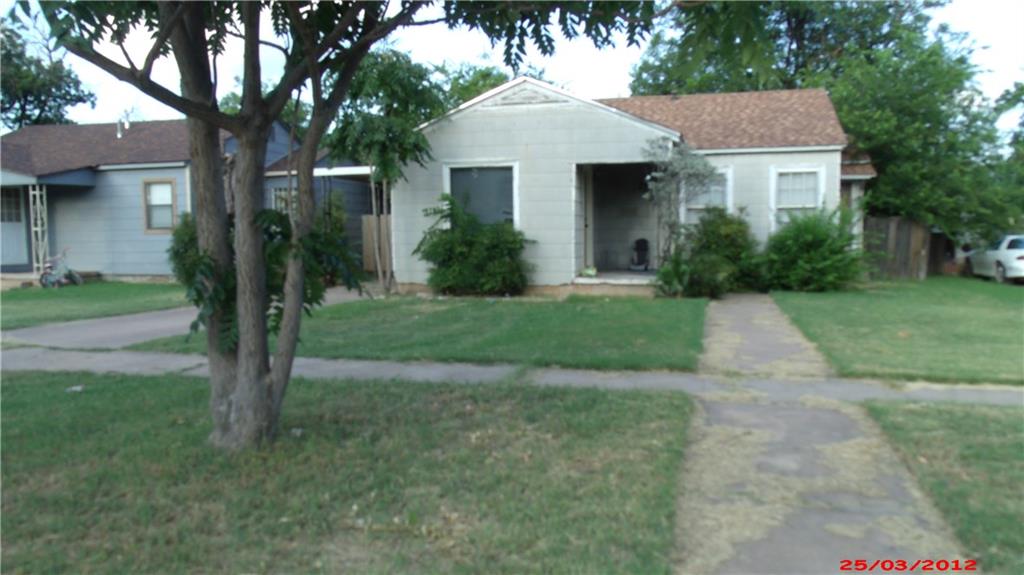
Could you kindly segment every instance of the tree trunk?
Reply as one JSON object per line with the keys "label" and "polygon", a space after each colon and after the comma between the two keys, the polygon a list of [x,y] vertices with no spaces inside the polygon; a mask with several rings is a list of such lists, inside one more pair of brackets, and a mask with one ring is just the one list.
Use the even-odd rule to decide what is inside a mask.
{"label": "tree trunk", "polygon": [[[190,178],[195,200],[194,207],[199,249],[212,258],[217,281],[222,282],[232,271],[232,254],[230,249],[220,133],[216,126],[195,118],[188,118],[188,126],[190,147]],[[205,42],[205,14],[202,5],[190,5],[180,24],[168,38],[180,71],[182,96],[197,102],[215,102],[216,98],[206,51],[194,49]],[[222,311],[215,311],[207,320],[207,348],[211,388],[210,407],[213,424],[211,439],[216,443],[219,436],[225,433],[230,424],[228,404],[236,383],[236,358],[234,349],[226,349],[220,344],[224,332],[231,329],[229,317]],[[158,5],[160,17],[165,21],[173,17],[174,8],[168,2]]]}
{"label": "tree trunk", "polygon": [[258,446],[270,437],[276,423],[276,414],[271,407],[267,334],[267,316],[266,267],[262,229],[255,219],[262,207],[264,192],[264,165],[269,124],[253,120],[247,132],[239,135],[239,150],[236,157],[235,182],[235,242],[237,289],[236,307],[238,335],[236,380],[232,390],[220,402],[224,426],[214,431],[213,444],[224,448],[237,449]]}
{"label": "tree trunk", "polygon": [[374,169],[371,164],[370,169],[369,180],[371,196],[371,207],[373,219],[372,224],[372,231],[373,251],[376,275],[379,284],[384,288],[384,271],[382,267],[381,248],[381,233],[380,226],[381,216],[379,206],[376,183],[374,175]]}

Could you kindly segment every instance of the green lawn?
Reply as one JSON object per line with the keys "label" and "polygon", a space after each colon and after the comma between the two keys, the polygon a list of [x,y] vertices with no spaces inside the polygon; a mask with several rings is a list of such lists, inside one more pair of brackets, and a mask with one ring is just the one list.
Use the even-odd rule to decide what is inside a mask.
{"label": "green lawn", "polygon": [[921,282],[903,282],[877,285],[858,291],[826,293],[774,293],[775,300],[809,339],[816,343],[840,374],[846,376],[960,382],[988,382],[1024,384],[1024,288],[965,278],[934,278]]}
{"label": "green lawn", "polygon": [[[304,320],[299,356],[334,358],[457,361],[488,363],[498,362],[600,369],[695,369],[702,346],[705,299],[668,300],[662,299],[573,297],[564,301],[472,298],[436,300],[409,298],[353,302],[316,310],[313,317]],[[203,353],[205,338],[179,336],[140,344],[133,349],[186,353]]]}
{"label": "green lawn", "polygon": [[188,305],[184,288],[177,284],[152,284],[109,282],[98,282],[56,289],[20,288],[3,291],[0,295],[0,328],[7,330],[47,323],[67,321],[125,314],[184,306]]}
{"label": "green lawn", "polygon": [[944,404],[904,404],[876,402],[867,404],[868,413],[879,423],[919,482],[949,522],[969,555],[979,560],[979,570],[988,573],[1024,573],[1024,417],[1021,407],[996,407]]}
{"label": "green lawn", "polygon": [[[5,572],[14,573],[258,573],[669,573],[676,493],[691,404],[684,394],[535,388],[511,383],[489,386],[426,385],[397,382],[293,382],[285,409],[282,438],[268,450],[233,455],[216,452],[204,443],[209,430],[207,382],[193,378],[16,373],[4,374],[2,424],[2,546]],[[85,386],[79,394],[64,391],[71,384]]]}

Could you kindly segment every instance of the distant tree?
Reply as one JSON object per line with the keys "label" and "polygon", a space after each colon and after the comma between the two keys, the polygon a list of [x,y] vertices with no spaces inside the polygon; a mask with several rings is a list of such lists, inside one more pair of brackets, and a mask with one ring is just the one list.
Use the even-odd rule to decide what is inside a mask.
{"label": "distant tree", "polygon": [[[843,56],[899,47],[903,35],[925,35],[929,19],[923,10],[944,2],[927,0],[915,2],[706,2],[671,12],[663,18],[639,64],[634,68],[631,89],[634,94],[669,94],[799,88],[808,74],[827,72],[835,76],[841,71]],[[744,26],[755,28],[761,36],[760,42],[741,42],[729,41],[742,36]]]}
{"label": "distant tree", "polygon": [[[385,183],[401,179],[403,166],[413,162],[423,164],[430,156],[428,139],[418,128],[421,124],[441,114],[445,109],[442,87],[433,79],[432,69],[414,62],[408,55],[392,49],[374,50],[368,54],[352,81],[347,99],[340,109],[336,123],[324,140],[334,157],[351,159],[371,167],[370,183],[373,190],[379,181]],[[382,264],[381,233],[379,225],[373,227],[376,267],[379,281],[385,289],[390,289],[390,276],[385,276]],[[371,194],[373,215],[386,212],[388,203],[386,189],[381,202],[377,193]]]}
{"label": "distant tree", "polygon": [[30,32],[27,26],[16,17],[7,17],[0,25],[0,96],[0,112],[3,124],[9,128],[16,129],[28,124],[72,123],[67,116],[67,109],[75,105],[86,103],[95,105],[95,96],[83,87],[77,75],[65,66],[62,60],[62,51],[49,44],[41,44],[39,51],[46,54],[45,58],[32,54],[23,36]]}
{"label": "distant tree", "polygon": [[[454,67],[445,64],[435,68],[442,78],[444,94],[445,110],[452,109],[484,93],[509,81],[512,77],[509,73],[494,65],[478,65],[465,63]],[[544,70],[529,66],[524,69],[520,70],[517,76],[525,76],[540,80],[545,80]]]}

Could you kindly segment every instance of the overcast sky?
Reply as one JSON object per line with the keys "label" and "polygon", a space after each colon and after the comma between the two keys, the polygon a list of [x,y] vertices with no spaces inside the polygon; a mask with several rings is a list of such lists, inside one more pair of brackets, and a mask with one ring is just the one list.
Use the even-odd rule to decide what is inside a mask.
{"label": "overcast sky", "polygon": [[[1020,31],[1024,18],[1024,3],[1019,0],[954,0],[951,4],[933,12],[933,24],[948,23],[953,30],[967,32],[977,47],[974,56],[975,63],[983,72],[977,77],[981,88],[988,98],[995,98],[1016,81],[1024,81],[1024,34]],[[528,57],[527,64],[543,69],[548,79],[581,96],[591,98],[625,96],[629,94],[630,71],[643,53],[643,46],[627,46],[621,37],[614,47],[597,50],[585,38],[571,41],[558,37],[554,56],[542,57],[534,51]],[[72,108],[70,118],[81,123],[110,122],[128,111],[135,120],[169,119],[182,116],[76,57],[68,55],[67,60],[89,90],[97,95],[97,104],[94,109],[84,105]],[[403,30],[391,37],[395,47],[409,52],[416,61],[429,64],[473,62],[501,65],[501,46],[493,48],[482,33],[447,29],[442,24]],[[234,78],[240,74],[241,48],[236,41],[219,60],[219,96],[236,89]],[[165,57],[154,66],[153,76],[156,81],[176,91],[178,84],[176,69],[171,59]],[[151,42],[147,34],[140,32],[129,37],[127,48],[137,62],[143,60]],[[279,53],[265,47],[263,69],[269,80],[275,77],[283,60]],[[1017,123],[1017,114],[1006,114],[1000,121],[1000,127],[1007,131]],[[124,60],[116,49],[104,52],[119,60]],[[13,0],[0,0],[5,14]],[[264,32],[265,38],[271,35],[269,29]]]}

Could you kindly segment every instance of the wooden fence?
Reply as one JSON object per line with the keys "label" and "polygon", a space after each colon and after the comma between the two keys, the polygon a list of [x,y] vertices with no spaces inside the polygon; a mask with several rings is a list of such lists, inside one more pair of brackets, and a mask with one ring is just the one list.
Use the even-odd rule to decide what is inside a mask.
{"label": "wooden fence", "polygon": [[380,222],[381,257],[381,264],[386,273],[391,273],[390,226],[390,215],[375,216],[371,215],[363,215],[361,220],[362,226],[362,257],[364,271],[371,272],[376,272],[376,261],[374,253],[374,228],[375,218],[379,218]]}
{"label": "wooden fence", "polygon": [[877,217],[866,217],[864,221],[864,246],[867,253],[869,274],[872,278],[883,279],[925,279],[928,275],[931,234],[928,228],[922,224],[898,217],[881,218]]}

